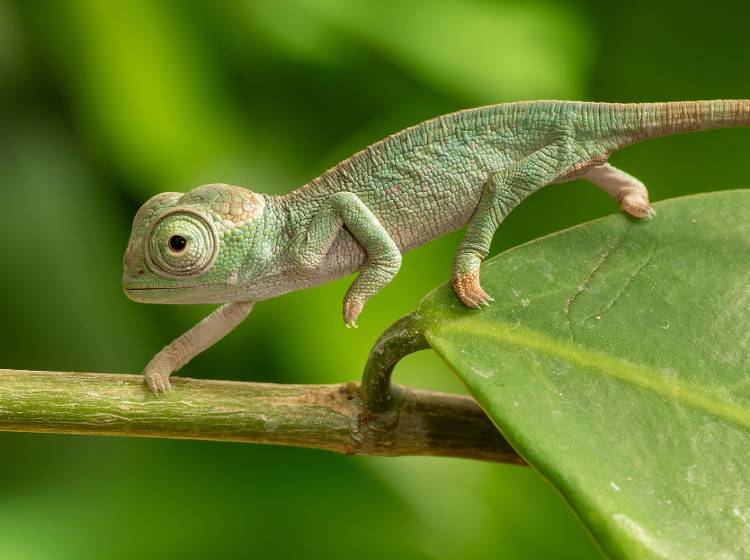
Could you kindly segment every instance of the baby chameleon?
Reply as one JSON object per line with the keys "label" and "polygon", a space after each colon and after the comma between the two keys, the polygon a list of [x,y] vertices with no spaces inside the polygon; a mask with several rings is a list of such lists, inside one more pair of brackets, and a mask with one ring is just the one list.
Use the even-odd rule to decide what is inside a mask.
{"label": "baby chameleon", "polygon": [[283,196],[271,196],[224,184],[203,185],[187,193],[162,193],[147,201],[136,214],[124,261],[123,289],[131,300],[150,303],[222,303],[221,307],[156,354],[144,370],[146,382],[155,393],[168,391],[170,374],[226,335],[247,316],[255,302],[359,272],[344,297],[343,315],[346,326],[354,326],[365,303],[393,279],[400,267],[402,253],[466,225],[467,230],[452,263],[452,286],[463,305],[477,309],[494,301],[480,286],[479,268],[498,226],[519,203],[543,186],[583,177],[610,194],[627,214],[640,218],[652,216],[648,193],[643,183],[606,162],[610,153],[647,138],[713,128],[750,125],[750,99],[634,104],[543,101],[494,105],[445,115],[404,130],[362,150],[305,185]]}

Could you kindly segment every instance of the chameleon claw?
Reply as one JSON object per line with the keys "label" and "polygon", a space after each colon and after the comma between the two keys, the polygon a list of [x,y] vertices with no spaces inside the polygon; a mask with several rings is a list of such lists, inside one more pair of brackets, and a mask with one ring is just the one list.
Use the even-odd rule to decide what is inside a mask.
{"label": "chameleon claw", "polygon": [[[656,216],[656,211],[650,205],[646,205],[646,207],[641,209],[640,213],[637,217],[640,219],[649,221],[653,220]],[[634,213],[630,215],[635,215]]]}
{"label": "chameleon claw", "polygon": [[491,306],[490,305],[495,300],[485,293],[483,294],[477,294],[470,298],[466,297],[461,299],[462,303],[468,307],[476,309],[480,309]]}
{"label": "chameleon claw", "polygon": [[474,271],[455,277],[452,282],[455,292],[461,302],[468,307],[479,309],[483,307],[488,307],[494,300],[481,286],[479,280],[479,270],[477,267]]}

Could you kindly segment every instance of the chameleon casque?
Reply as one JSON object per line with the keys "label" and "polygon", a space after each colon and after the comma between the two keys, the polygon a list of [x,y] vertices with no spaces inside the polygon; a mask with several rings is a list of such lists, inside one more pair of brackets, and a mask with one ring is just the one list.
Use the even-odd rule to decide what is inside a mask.
{"label": "chameleon casque", "polygon": [[583,177],[610,194],[627,214],[640,218],[652,216],[648,193],[643,183],[606,162],[612,152],[645,139],[704,129],[750,125],[750,100],[717,100],[658,103],[626,104],[557,101],[522,102],[481,107],[441,116],[404,130],[366,148],[296,190],[282,196],[261,195],[237,186],[211,183],[185,193],[164,192],[148,200],[136,214],[124,261],[123,289],[131,300],[150,303],[223,303],[221,307],[156,354],[143,371],[149,387],[157,393],[170,389],[169,375],[231,331],[247,316],[255,302],[359,272],[344,297],[343,316],[346,324],[353,327],[366,301],[389,283],[399,270],[402,253],[464,226],[468,227],[452,263],[452,285],[459,300],[471,308],[487,305],[493,300],[480,286],[479,267],[489,250],[493,235],[504,218],[529,195],[547,185]]}

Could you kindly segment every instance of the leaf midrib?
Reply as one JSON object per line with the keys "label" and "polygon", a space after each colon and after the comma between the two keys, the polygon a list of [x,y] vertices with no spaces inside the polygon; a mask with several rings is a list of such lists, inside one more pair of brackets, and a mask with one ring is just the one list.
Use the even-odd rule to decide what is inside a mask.
{"label": "leaf midrib", "polygon": [[599,371],[608,376],[648,390],[667,400],[672,400],[722,419],[743,429],[750,432],[750,412],[733,404],[723,402],[690,384],[674,380],[664,381],[657,370],[642,364],[615,358],[600,352],[564,341],[551,338],[541,333],[532,331],[519,326],[507,327],[483,322],[481,326],[465,320],[459,319],[433,326],[431,330],[438,337],[443,330],[457,331],[469,335],[494,339],[507,343],[511,343],[521,348],[536,350],[586,368]]}

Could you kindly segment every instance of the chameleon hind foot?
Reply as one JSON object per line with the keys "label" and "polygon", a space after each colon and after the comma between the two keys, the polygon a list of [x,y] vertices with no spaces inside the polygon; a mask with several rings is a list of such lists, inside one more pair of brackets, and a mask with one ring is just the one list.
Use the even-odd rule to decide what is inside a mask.
{"label": "chameleon hind foot", "polygon": [[493,300],[480,285],[480,264],[489,253],[493,235],[504,218],[520,201],[543,186],[553,181],[558,174],[557,167],[549,165],[549,161],[554,161],[563,157],[567,148],[563,137],[505,168],[502,172],[490,174],[483,185],[477,205],[469,222],[463,239],[454,257],[452,283],[455,292],[462,303],[470,308],[478,308],[489,305]]}
{"label": "chameleon hind foot", "polygon": [[608,163],[605,163],[588,169],[581,175],[617,200],[622,211],[636,218],[651,218],[655,213],[649,202],[648,190],[640,180]]}
{"label": "chameleon hind foot", "polygon": [[625,194],[620,201],[620,208],[626,213],[637,218],[651,218],[655,215],[655,211],[650,205],[647,195],[644,193],[639,191]]}
{"label": "chameleon hind foot", "polygon": [[486,293],[480,284],[479,275],[479,267],[469,272],[455,275],[452,280],[452,284],[454,291],[462,303],[468,307],[475,308],[479,308],[483,306],[487,306],[495,300]]}

